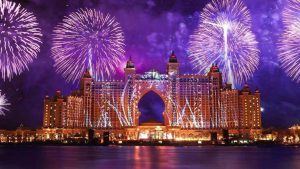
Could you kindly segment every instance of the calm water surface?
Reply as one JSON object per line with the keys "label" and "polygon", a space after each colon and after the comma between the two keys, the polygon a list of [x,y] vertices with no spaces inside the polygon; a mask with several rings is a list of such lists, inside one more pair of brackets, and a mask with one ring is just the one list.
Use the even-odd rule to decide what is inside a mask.
{"label": "calm water surface", "polygon": [[97,168],[105,169],[109,168],[136,169],[161,168],[165,169],[172,168],[189,168],[205,169],[209,168],[232,169],[251,169],[255,168],[270,169],[300,169],[300,148],[292,147],[259,147],[208,147],[156,147],[122,146],[98,147],[60,146],[0,146],[0,168],[7,169],[72,169],[77,168],[82,169]]}

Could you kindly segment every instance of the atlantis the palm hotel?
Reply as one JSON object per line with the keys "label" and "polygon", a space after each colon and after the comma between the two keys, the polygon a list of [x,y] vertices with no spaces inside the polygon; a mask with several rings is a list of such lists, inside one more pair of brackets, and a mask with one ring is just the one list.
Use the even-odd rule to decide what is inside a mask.
{"label": "atlantis the palm hotel", "polygon": [[[178,61],[174,52],[170,56],[167,65],[167,71],[165,75],[153,70],[141,74],[137,74],[133,61],[129,59],[124,69],[125,73],[124,80],[118,81],[95,81],[87,70],[80,81],[80,90],[74,92],[68,96],[63,96],[60,91],[57,91],[53,98],[46,96],[44,100],[44,106],[43,127],[37,130],[37,135],[39,140],[64,140],[70,138],[83,137],[87,137],[88,133],[88,129],[93,129],[95,134],[93,137],[102,138],[104,132],[109,132],[110,139],[115,141],[142,140],[146,141],[161,140],[184,141],[200,141],[210,140],[214,137],[219,140],[222,140],[225,130],[229,136],[239,136],[254,139],[258,138],[261,132],[260,94],[259,90],[251,91],[247,84],[242,90],[232,89],[231,85],[224,85],[222,82],[222,75],[217,65],[212,65],[207,75],[191,74],[180,74]],[[163,100],[165,107],[162,115],[165,122],[162,123],[152,119],[143,123],[139,123],[141,114],[138,107],[139,100],[149,92],[154,92]]]}

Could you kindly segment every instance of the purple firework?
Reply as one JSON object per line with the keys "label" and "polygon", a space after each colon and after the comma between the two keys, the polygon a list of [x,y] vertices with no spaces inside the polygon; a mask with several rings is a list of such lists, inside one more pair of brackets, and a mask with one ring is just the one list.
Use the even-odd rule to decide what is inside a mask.
{"label": "purple firework", "polygon": [[85,70],[89,69],[93,77],[98,80],[108,78],[116,72],[116,68],[121,62],[124,57],[125,52],[124,51],[125,44],[124,43],[124,35],[119,23],[115,19],[108,14],[104,14],[94,9],[80,9],[77,11],[72,13],[64,18],[63,21],[56,26],[54,31],[53,38],[52,55],[55,62],[55,67],[58,73],[60,73],[69,82],[75,83],[77,80],[81,78]]}
{"label": "purple firework", "polygon": [[16,3],[5,0],[0,0],[0,69],[3,80],[10,79],[15,75],[18,75],[28,68],[28,64],[32,62],[37,56],[40,50],[41,40],[42,35],[41,30],[38,25],[37,19],[32,13],[21,7],[21,5]]}
{"label": "purple firework", "polygon": [[214,0],[205,6],[200,16],[200,22],[198,27],[194,33],[190,38],[189,47],[189,57],[195,69],[196,69],[201,73],[206,73],[211,65],[215,63],[218,64],[227,82],[233,84],[233,87],[244,82],[253,76],[254,71],[256,70],[259,62],[259,53],[255,36],[251,30],[251,19],[249,11],[241,0]]}
{"label": "purple firework", "polygon": [[300,81],[300,26],[300,0],[289,0],[287,6],[284,8],[283,15],[284,32],[283,33],[279,39],[278,51],[279,53],[279,61],[282,68],[284,69],[288,76],[289,76],[294,80],[299,83]]}

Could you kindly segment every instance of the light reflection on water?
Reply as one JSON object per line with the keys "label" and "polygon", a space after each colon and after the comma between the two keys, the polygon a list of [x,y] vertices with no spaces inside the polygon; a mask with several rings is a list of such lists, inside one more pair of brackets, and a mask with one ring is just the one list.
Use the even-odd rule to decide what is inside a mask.
{"label": "light reflection on water", "polygon": [[290,147],[229,147],[214,147],[210,146],[202,147],[171,147],[131,146],[112,146],[108,147],[70,146],[0,146],[0,168],[11,169],[17,169],[21,168],[30,169],[58,169],[60,168],[65,169],[78,168],[82,169],[91,168],[120,168],[124,169],[128,168],[133,169],[164,168],[197,168],[204,169],[208,168],[237,169],[270,168],[274,169],[279,168],[300,168],[300,148]]}

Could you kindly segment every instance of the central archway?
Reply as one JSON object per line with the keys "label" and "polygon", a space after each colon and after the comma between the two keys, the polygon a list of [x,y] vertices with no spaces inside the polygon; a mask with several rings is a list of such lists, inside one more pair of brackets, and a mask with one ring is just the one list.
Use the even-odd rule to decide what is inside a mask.
{"label": "central archway", "polygon": [[138,104],[138,108],[141,113],[139,119],[139,124],[149,121],[154,121],[162,123],[164,123],[164,120],[163,113],[165,109],[165,104],[163,100],[158,94],[153,91],[149,91],[144,95],[142,97],[139,101]]}

